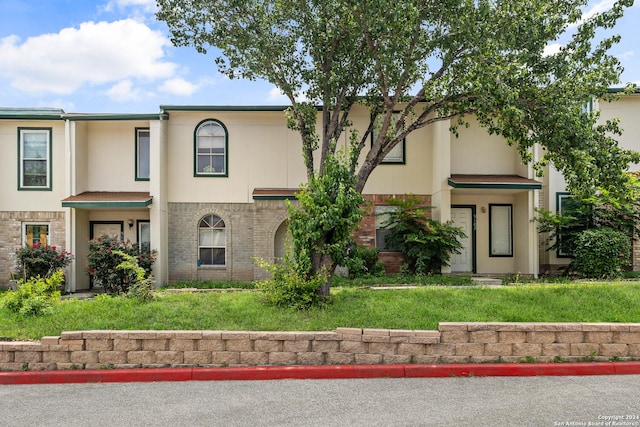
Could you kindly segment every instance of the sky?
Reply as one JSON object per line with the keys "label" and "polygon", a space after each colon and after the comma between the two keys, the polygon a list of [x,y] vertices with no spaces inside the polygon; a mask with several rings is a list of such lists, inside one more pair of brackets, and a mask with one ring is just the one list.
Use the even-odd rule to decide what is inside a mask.
{"label": "sky", "polygon": [[[155,19],[156,0],[0,0],[0,107],[21,108],[60,108],[67,112],[90,113],[156,113],[161,105],[285,105],[289,103],[272,84],[264,81],[230,80],[218,72],[212,51],[207,55],[199,54],[193,48],[172,46],[166,24]],[[625,69],[621,83],[640,83],[640,1],[624,13],[625,14],[611,34],[620,34],[623,40],[610,50],[621,62]],[[591,0],[584,11],[588,14],[611,6],[614,0]],[[549,45],[550,52],[560,45]]]}

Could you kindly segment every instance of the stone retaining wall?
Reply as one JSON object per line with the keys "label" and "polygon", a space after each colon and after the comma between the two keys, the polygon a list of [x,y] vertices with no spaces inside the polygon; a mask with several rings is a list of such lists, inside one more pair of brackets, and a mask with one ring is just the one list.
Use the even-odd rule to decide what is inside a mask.
{"label": "stone retaining wall", "polygon": [[449,363],[583,361],[631,360],[640,357],[640,324],[520,323],[440,323],[438,331],[339,328],[332,332],[169,331],[88,331],[64,332],[58,337],[45,337],[39,342],[0,342],[0,371],[27,370],[129,368],[148,367],[201,367],[267,365],[403,364],[413,363],[424,364]]}

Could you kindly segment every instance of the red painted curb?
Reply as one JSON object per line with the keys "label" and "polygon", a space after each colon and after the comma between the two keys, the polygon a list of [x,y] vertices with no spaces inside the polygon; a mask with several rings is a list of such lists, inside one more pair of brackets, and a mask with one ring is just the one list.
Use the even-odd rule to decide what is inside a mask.
{"label": "red painted curb", "polygon": [[589,362],[585,363],[483,364],[421,365],[363,365],[275,366],[212,368],[145,368],[102,370],[74,370],[11,372],[0,372],[0,385],[74,383],[187,381],[195,380],[202,381],[299,379],[340,379],[363,378],[419,378],[491,376],[560,376],[640,374],[640,362]]}

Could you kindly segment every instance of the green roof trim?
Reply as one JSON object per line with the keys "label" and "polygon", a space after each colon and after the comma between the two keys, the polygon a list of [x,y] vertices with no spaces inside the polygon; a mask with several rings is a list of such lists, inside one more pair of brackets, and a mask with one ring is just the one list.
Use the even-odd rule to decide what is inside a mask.
{"label": "green roof trim", "polygon": [[253,199],[256,200],[295,200],[297,199],[295,195],[253,195]]}
{"label": "green roof trim", "polygon": [[49,108],[0,108],[0,119],[10,119],[33,120],[62,120],[62,116],[65,112],[61,109]]}
{"label": "green roof trim", "polygon": [[152,198],[142,201],[65,201],[62,202],[62,207],[69,208],[82,208],[86,209],[105,208],[141,208],[149,206],[152,202]]}
{"label": "green roof trim", "polygon": [[163,113],[145,114],[136,114],[130,113],[132,114],[66,114],[62,117],[71,121],[127,121],[144,120],[142,121],[151,120],[166,120],[169,116]]}
{"label": "green roof trim", "polygon": [[542,183],[514,183],[510,182],[500,183],[481,183],[461,182],[457,182],[448,177],[448,183],[451,187],[455,188],[466,189],[510,189],[533,190],[538,190],[542,188]]}
{"label": "green roof trim", "polygon": [[232,106],[228,105],[224,106],[204,105],[160,105],[160,109],[163,111],[199,111],[203,112],[212,111],[228,111],[232,112],[253,111],[284,111],[291,106],[276,105],[248,106]]}

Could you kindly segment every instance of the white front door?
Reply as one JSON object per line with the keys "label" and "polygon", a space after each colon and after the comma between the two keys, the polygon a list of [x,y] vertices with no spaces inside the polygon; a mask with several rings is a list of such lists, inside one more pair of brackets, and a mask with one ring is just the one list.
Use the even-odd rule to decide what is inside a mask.
{"label": "white front door", "polygon": [[122,222],[91,222],[91,238],[98,238],[104,236],[112,237],[118,239],[123,239],[122,227]]}
{"label": "white front door", "polygon": [[474,220],[473,215],[473,209],[470,207],[451,208],[451,219],[453,222],[454,226],[459,227],[463,230],[466,236],[461,242],[463,246],[459,254],[452,254],[451,263],[451,272],[473,272],[473,224]]}

